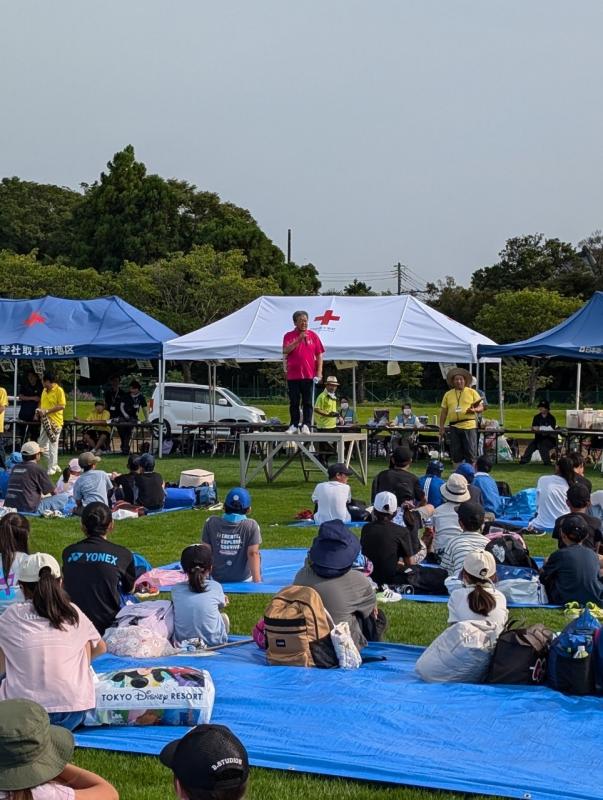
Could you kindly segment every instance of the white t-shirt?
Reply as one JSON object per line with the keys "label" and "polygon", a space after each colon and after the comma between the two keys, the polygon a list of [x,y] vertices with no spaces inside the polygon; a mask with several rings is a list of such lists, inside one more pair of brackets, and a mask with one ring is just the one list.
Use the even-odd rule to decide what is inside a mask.
{"label": "white t-shirt", "polygon": [[341,483],[335,480],[330,481],[319,483],[315,488],[312,496],[312,500],[317,503],[317,510],[314,516],[314,520],[317,525],[336,519],[346,522],[350,521],[351,517],[346,505],[351,499],[351,487],[347,484]]}
{"label": "white t-shirt", "polygon": [[[56,782],[49,782],[35,787],[31,789],[33,800],[74,800],[76,791],[72,788]],[[0,791],[0,800],[5,800],[9,795],[4,792]]]}
{"label": "white t-shirt", "polygon": [[459,523],[457,510],[459,504],[446,501],[435,509],[432,518],[434,526],[434,552],[441,556],[449,543],[458,535],[463,533]]}
{"label": "white t-shirt", "polygon": [[569,512],[567,501],[568,482],[562,477],[558,475],[549,475],[540,477],[537,483],[537,516],[528,523],[529,529],[546,530],[553,530],[557,518]]}
{"label": "white t-shirt", "polygon": [[486,587],[494,596],[496,601],[496,605],[492,612],[486,617],[482,615],[474,613],[470,608],[468,602],[468,597],[475,587],[471,586],[464,586],[453,591],[448,601],[448,623],[454,623],[464,621],[480,621],[487,620],[495,625],[499,631],[503,629],[508,619],[507,602],[505,596],[493,587]]}

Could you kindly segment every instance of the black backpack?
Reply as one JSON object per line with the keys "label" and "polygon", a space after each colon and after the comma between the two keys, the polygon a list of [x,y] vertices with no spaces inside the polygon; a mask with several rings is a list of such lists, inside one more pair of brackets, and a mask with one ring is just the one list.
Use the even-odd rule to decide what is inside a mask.
{"label": "black backpack", "polygon": [[516,538],[509,534],[502,534],[490,540],[485,549],[493,555],[497,563],[515,567],[527,567],[538,572],[538,567],[535,561],[530,557],[529,550]]}
{"label": "black backpack", "polygon": [[447,571],[439,567],[430,567],[418,565],[413,565],[404,569],[400,574],[398,587],[401,593],[406,594],[429,595],[447,595],[448,592],[444,581],[448,576]]}
{"label": "black backpack", "polygon": [[551,641],[554,636],[553,632],[540,623],[535,624],[522,628],[516,628],[517,621],[511,621],[499,636],[489,669],[486,683],[497,684],[527,684],[532,685],[542,683],[546,675],[546,663]]}

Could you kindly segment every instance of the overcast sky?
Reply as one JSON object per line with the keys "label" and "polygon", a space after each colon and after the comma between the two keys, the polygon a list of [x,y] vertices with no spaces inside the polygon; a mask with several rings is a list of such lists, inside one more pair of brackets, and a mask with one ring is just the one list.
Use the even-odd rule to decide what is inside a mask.
{"label": "overcast sky", "polygon": [[0,6],[0,83],[3,113],[0,128],[0,175],[72,186],[94,180],[114,153],[130,142],[150,172],[186,179],[250,210],[266,233],[285,250],[287,228],[293,228],[293,259],[299,263],[312,262],[319,268],[324,288],[341,287],[356,276],[378,289],[395,289],[393,265],[400,260],[414,272],[413,286],[449,275],[466,284],[473,269],[494,262],[508,237],[537,231],[575,243],[603,224],[602,142],[603,4],[600,0],[239,0],[165,0],[52,0],[3,0]]}

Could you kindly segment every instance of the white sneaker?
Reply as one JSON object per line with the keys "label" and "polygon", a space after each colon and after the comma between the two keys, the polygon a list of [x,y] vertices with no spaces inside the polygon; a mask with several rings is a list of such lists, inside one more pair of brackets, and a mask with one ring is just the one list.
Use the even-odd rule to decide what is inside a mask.
{"label": "white sneaker", "polygon": [[284,432],[287,434],[296,434],[298,433],[298,429],[297,426],[292,425]]}
{"label": "white sneaker", "polygon": [[300,430],[301,434],[306,435],[310,435],[311,432],[309,428],[306,424],[302,425],[302,426]]}
{"label": "white sneaker", "polygon": [[383,592],[377,593],[376,597],[378,602],[388,603],[392,603],[396,602],[401,601],[402,595],[394,591],[387,586],[384,586]]}

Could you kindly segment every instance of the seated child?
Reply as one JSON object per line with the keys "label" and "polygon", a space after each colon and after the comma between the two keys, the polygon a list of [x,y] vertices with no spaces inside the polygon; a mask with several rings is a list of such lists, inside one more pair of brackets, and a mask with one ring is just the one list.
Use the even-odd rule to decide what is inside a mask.
{"label": "seated child", "polygon": [[475,471],[472,465],[466,462],[461,462],[455,470],[455,473],[464,476],[467,482],[471,501],[480,505],[483,506],[483,500],[481,490],[474,483],[475,475]]}
{"label": "seated child", "polygon": [[194,727],[182,738],[171,742],[163,748],[159,757],[162,764],[172,771],[175,793],[180,800],[242,800],[246,795],[249,773],[248,755],[242,743],[226,726],[214,724],[205,724]]}
{"label": "seated child", "polygon": [[432,505],[437,508],[445,502],[441,494],[441,488],[446,482],[441,476],[444,470],[444,463],[438,459],[431,459],[427,465],[425,475],[419,478],[420,485],[426,497],[427,503]]}
{"label": "seated child", "polygon": [[149,453],[144,453],[138,457],[136,463],[138,467],[138,472],[135,476],[134,481],[135,492],[134,492],[136,504],[141,505],[148,511],[157,511],[163,508],[165,500],[164,482],[162,477],[159,473],[155,471],[155,459],[153,455]]}
{"label": "seated child", "polygon": [[82,468],[79,464],[78,458],[72,458],[68,465],[63,471],[62,475],[57,482],[55,490],[55,494],[66,494],[70,497],[72,497],[75,483],[79,478],[82,472]]}
{"label": "seated child", "polygon": [[118,800],[118,793],[112,785],[96,774],[70,763],[75,748],[71,732],[50,723],[48,714],[39,703],[23,699],[0,701],[0,740],[2,744],[2,766],[0,770],[0,797],[16,800]]}
{"label": "seated child", "polygon": [[[558,549],[563,549],[564,545],[560,538],[560,533],[563,522],[571,515],[576,515],[584,520],[588,528],[588,534],[582,545],[591,549],[599,555],[603,544],[603,533],[601,529],[601,519],[589,513],[591,495],[587,487],[577,481],[567,489],[567,503],[570,513],[558,517],[553,530],[552,537],[558,540]],[[598,559],[603,562],[603,556]]]}
{"label": "seated child", "polygon": [[220,517],[211,515],[205,522],[202,533],[202,542],[209,544],[213,555],[213,578],[221,583],[246,581],[261,582],[261,566],[260,545],[262,541],[260,527],[256,521],[248,517],[251,510],[251,496],[247,489],[239,486],[228,491],[224,501],[224,514]]}
{"label": "seated child", "polygon": [[97,454],[105,451],[109,449],[109,444],[110,428],[108,422],[110,418],[109,411],[106,411],[104,400],[97,400],[94,405],[94,409],[88,416],[85,421],[95,423],[84,430],[82,438],[87,448]]}
{"label": "seated child", "polygon": [[213,562],[211,548],[206,544],[194,544],[185,548],[181,555],[181,565],[188,578],[188,582],[177,584],[172,590],[171,597],[174,609],[174,638],[179,642],[189,639],[201,638],[210,647],[228,642],[229,619],[222,611],[228,603],[221,584],[211,578]]}
{"label": "seated child", "polygon": [[502,513],[503,507],[503,503],[501,499],[497,483],[491,476],[492,462],[487,456],[481,455],[476,462],[476,470],[473,485],[481,490],[484,510],[497,516]]}
{"label": "seated child", "polygon": [[395,524],[393,520],[397,510],[397,498],[392,492],[379,492],[375,498],[373,515],[375,520],[362,527],[360,540],[362,552],[373,564],[372,579],[380,586],[391,584],[405,583],[403,572],[405,567],[417,563],[417,556],[421,553],[422,546],[418,536],[418,526],[413,525],[411,529]]}
{"label": "seated child", "polygon": [[540,574],[540,579],[545,587],[550,603],[563,604],[573,601],[581,603],[592,602],[600,606],[603,602],[603,584],[600,577],[600,565],[598,557],[592,549],[583,544],[589,533],[588,525],[582,517],[573,514],[567,516],[561,525],[560,540],[564,547],[554,552],[548,557]]}
{"label": "seated child", "polygon": [[127,466],[128,472],[122,474],[116,473],[112,473],[112,481],[115,487],[114,496],[114,501],[124,501],[128,503],[134,504],[135,490],[135,479],[139,472],[138,461],[138,456],[131,454],[128,457]]}
{"label": "seated child", "polygon": [[507,622],[508,616],[506,597],[496,589],[494,583],[496,579],[496,562],[492,554],[484,550],[474,550],[465,556],[461,576],[464,586],[453,591],[448,602],[448,623],[485,619],[490,620],[501,632]]}
{"label": "seated child", "polygon": [[457,513],[461,532],[450,538],[441,557],[441,567],[447,571],[449,575],[457,575],[463,566],[464,560],[467,554],[475,550],[484,550],[489,543],[489,539],[482,535],[485,516],[484,508],[470,500],[459,505]]}

